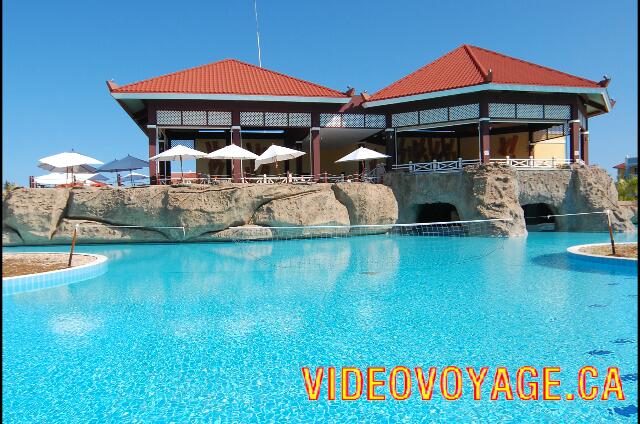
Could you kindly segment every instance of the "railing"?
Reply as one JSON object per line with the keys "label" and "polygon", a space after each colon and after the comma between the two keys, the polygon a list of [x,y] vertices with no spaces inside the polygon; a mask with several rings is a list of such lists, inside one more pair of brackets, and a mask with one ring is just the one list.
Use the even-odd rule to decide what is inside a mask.
{"label": "railing", "polygon": [[[490,159],[490,163],[503,164],[519,169],[529,169],[533,170],[550,169],[554,169],[564,165],[575,163],[585,165],[584,161],[580,159],[548,158],[515,158],[505,157],[507,158]],[[421,163],[413,163],[393,165],[391,169],[415,173],[448,172],[459,172],[466,166],[480,163],[479,159],[471,160],[465,160],[459,159],[455,161],[436,161]]]}
{"label": "railing", "polygon": [[217,182],[229,182],[233,179],[225,175],[201,175],[197,177],[186,177],[157,178],[157,182],[161,185],[182,184],[214,184]]}
{"label": "railing", "polygon": [[511,158],[507,156],[506,158],[498,159],[490,159],[490,163],[504,164],[519,169],[554,169],[561,166],[574,163],[581,164],[585,163],[580,159],[550,158],[543,158],[545,159],[531,157],[527,158]]}
{"label": "railing", "polygon": [[[257,175],[244,175],[242,182],[246,183],[257,184],[314,183],[314,175],[283,174],[277,175],[267,175],[269,174]],[[216,184],[219,182],[232,182],[233,178],[226,175],[207,175],[201,174],[197,177],[188,177],[158,178],[157,181],[159,185],[183,184]],[[366,182],[373,183],[380,182],[381,178],[377,177],[372,171],[368,174],[341,174],[337,175],[324,172],[320,174],[319,182],[333,183],[340,182]]]}
{"label": "railing", "polygon": [[413,163],[393,165],[391,169],[407,171],[411,173],[445,172],[457,172],[462,170],[466,166],[480,163],[480,160],[476,159],[472,160],[467,160],[459,159],[454,161],[436,161],[421,163]]}

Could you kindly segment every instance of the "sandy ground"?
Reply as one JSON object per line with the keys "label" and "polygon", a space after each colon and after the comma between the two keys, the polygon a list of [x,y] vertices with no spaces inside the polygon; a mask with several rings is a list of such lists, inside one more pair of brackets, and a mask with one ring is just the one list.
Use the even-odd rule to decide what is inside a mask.
{"label": "sandy ground", "polygon": [[[638,258],[637,243],[631,244],[616,244],[616,257]],[[580,251],[586,253],[607,256],[612,256],[611,245],[601,246],[597,246],[585,248],[581,248]]]}
{"label": "sandy ground", "polygon": [[[67,267],[68,261],[68,253],[55,253],[41,254],[18,253],[14,254],[2,254],[2,277],[8,277],[38,273],[68,268]],[[72,267],[86,264],[94,261],[95,257],[84,255],[76,255],[73,256]]]}

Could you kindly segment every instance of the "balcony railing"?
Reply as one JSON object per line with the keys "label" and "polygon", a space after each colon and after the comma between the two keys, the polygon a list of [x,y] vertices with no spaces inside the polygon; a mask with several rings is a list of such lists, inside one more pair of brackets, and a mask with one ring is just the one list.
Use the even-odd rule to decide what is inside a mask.
{"label": "balcony railing", "polygon": [[[574,163],[581,164],[585,164],[584,160],[578,159],[550,158],[515,158],[505,157],[507,158],[490,159],[490,163],[502,164],[525,170],[535,170],[554,169]],[[412,163],[393,165],[393,170],[406,171],[413,173],[454,172],[459,172],[466,166],[480,163],[479,159],[469,160],[459,159],[455,161],[436,161],[420,163]]]}
{"label": "balcony railing", "polygon": [[519,169],[529,169],[533,170],[550,169],[554,169],[574,163],[581,164],[585,163],[580,159],[550,158],[543,158],[545,159],[531,157],[522,159],[520,158],[511,158],[507,156],[506,158],[498,159],[490,159],[491,164],[492,163],[504,164]]}
{"label": "balcony railing", "polygon": [[421,163],[413,163],[393,165],[392,169],[396,170],[407,171],[411,173],[449,172],[459,172],[466,166],[480,163],[480,160],[476,159],[472,160],[467,160],[459,159],[454,161],[436,161]]}

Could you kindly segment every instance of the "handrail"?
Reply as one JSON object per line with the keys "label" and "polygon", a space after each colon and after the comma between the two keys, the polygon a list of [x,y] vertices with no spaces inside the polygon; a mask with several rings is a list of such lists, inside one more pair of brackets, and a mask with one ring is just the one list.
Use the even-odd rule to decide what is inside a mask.
{"label": "handrail", "polygon": [[[436,161],[420,163],[411,163],[391,165],[393,170],[406,171],[413,173],[446,172],[460,172],[465,166],[482,163],[479,159],[467,160],[460,159],[453,161]],[[550,158],[512,158],[509,157],[505,158],[496,158],[490,159],[490,163],[503,164],[519,169],[551,169],[556,168],[561,165],[566,165],[574,163],[585,165],[584,161],[580,159]]]}
{"label": "handrail", "polygon": [[441,172],[457,172],[462,170],[466,166],[480,163],[480,159],[467,160],[459,158],[458,160],[450,161],[436,161],[421,163],[413,163],[392,165],[392,169],[397,170],[406,170],[412,173]]}
{"label": "handrail", "polygon": [[574,163],[583,165],[586,163],[580,159],[554,158],[535,158],[531,157],[527,158],[515,158],[507,157],[503,158],[490,159],[490,163],[506,164],[506,165],[521,169],[543,169],[556,168],[562,165],[568,165]]}

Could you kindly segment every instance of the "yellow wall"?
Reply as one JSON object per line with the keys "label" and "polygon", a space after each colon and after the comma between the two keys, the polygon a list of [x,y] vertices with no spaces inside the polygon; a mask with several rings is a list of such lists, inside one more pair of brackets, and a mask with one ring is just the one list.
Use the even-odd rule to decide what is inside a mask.
{"label": "yellow wall", "polygon": [[[457,152],[456,139],[445,139],[443,144],[440,138],[432,138],[430,144],[427,137],[398,137],[398,163],[419,162],[429,162],[435,159],[439,161],[456,160],[459,156],[463,159],[479,159],[478,136],[460,138],[460,152]],[[492,135],[490,139],[491,158],[504,158],[508,156],[514,158],[528,158],[530,154],[529,150],[528,133],[524,132],[501,135]],[[565,158],[565,136],[536,143],[531,154],[535,158]]]}
{"label": "yellow wall", "polygon": [[534,145],[534,149],[533,154],[534,158],[545,159],[553,158],[564,159],[566,154],[566,141],[565,137],[559,137],[557,138],[551,139],[539,142]]}

